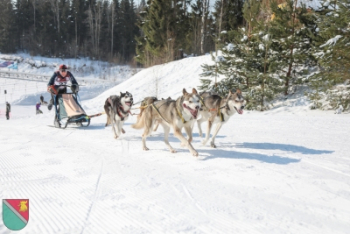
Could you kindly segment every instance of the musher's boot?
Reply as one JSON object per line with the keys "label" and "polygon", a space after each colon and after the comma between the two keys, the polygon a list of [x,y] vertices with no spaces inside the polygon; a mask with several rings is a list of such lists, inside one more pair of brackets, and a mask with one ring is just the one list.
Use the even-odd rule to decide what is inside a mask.
{"label": "musher's boot", "polygon": [[48,107],[49,112],[52,108],[53,104],[53,96],[49,102]]}

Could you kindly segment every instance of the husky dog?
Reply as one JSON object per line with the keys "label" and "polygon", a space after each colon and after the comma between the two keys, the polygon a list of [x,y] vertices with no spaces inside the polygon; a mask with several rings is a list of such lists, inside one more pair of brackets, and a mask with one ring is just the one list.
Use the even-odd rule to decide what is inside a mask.
{"label": "husky dog", "polygon": [[130,110],[133,104],[133,98],[132,94],[128,92],[124,93],[120,92],[120,96],[116,95],[113,95],[106,99],[104,107],[106,115],[107,115],[107,121],[105,125],[106,127],[110,124],[112,124],[113,129],[115,138],[117,138],[122,134],[120,133],[125,133],[124,129],[122,127],[125,120],[127,120],[130,113]]}
{"label": "husky dog", "polygon": [[138,116],[137,115],[137,120],[141,117],[144,110],[147,106],[158,101],[157,97],[151,96],[149,97],[144,98],[141,102],[140,108],[140,112]]}
{"label": "husky dog", "polygon": [[[183,91],[183,95],[176,100],[162,100],[154,103],[148,106],[144,109],[143,113],[137,121],[132,127],[136,129],[145,129],[142,138],[143,150],[149,150],[146,145],[146,139],[151,133],[153,129],[153,125],[157,122],[163,127],[164,131],[164,142],[169,148],[172,153],[176,152],[169,143],[168,137],[171,127],[174,129],[174,133],[177,138],[181,141],[182,145],[187,147],[194,156],[198,156],[197,151],[193,147],[191,143],[192,139],[192,126],[198,115],[199,110],[201,106],[199,99],[199,96],[196,89],[192,89],[192,93],[188,93],[184,88]],[[188,140],[182,135],[181,130],[184,126],[186,132],[188,136]]]}
{"label": "husky dog", "polygon": [[[157,120],[156,122],[153,130],[154,132],[157,131],[157,130],[159,126],[159,122]],[[168,101],[172,100],[170,96],[166,99],[162,98],[162,100],[167,100]]]}
{"label": "husky dog", "polygon": [[[141,108],[139,115],[137,117],[138,120],[142,115],[144,109],[149,105],[158,101],[157,97],[150,96],[152,97],[147,97],[142,100],[141,103],[140,110]],[[157,130],[159,126],[159,122],[157,120],[154,125],[154,127],[153,131],[157,131]],[[162,98],[161,100],[172,100],[170,96],[166,99]]]}
{"label": "husky dog", "polygon": [[200,94],[202,106],[200,113],[202,117],[197,121],[199,131],[199,135],[202,137],[202,133],[201,124],[206,121],[208,121],[208,125],[205,140],[202,142],[204,146],[208,141],[210,136],[210,132],[214,122],[216,124],[216,128],[213,135],[210,143],[211,147],[216,148],[215,142],[215,138],[223,124],[227,122],[234,113],[242,114],[246,102],[244,99],[240,90],[233,92],[230,90],[226,98],[222,98],[218,95],[210,92],[204,92]]}

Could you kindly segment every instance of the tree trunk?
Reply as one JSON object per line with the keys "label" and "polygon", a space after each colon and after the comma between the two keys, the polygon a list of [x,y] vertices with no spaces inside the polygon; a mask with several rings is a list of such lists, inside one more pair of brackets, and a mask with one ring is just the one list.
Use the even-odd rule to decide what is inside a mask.
{"label": "tree trunk", "polygon": [[296,10],[297,2],[296,0],[294,7],[292,19],[292,35],[293,43],[291,44],[290,53],[290,60],[288,70],[286,77],[285,88],[285,95],[288,95],[289,82],[291,75],[291,73],[293,65],[294,60],[293,57],[294,44],[295,32],[295,26]]}
{"label": "tree trunk", "polygon": [[204,52],[204,46],[205,34],[206,20],[208,7],[209,3],[208,4],[209,0],[204,0],[203,5],[202,17],[201,34],[201,53],[203,56]]}
{"label": "tree trunk", "polygon": [[75,15],[75,58],[77,58],[78,43],[78,38],[77,33],[78,35],[77,28],[77,18]]}
{"label": "tree trunk", "polygon": [[111,7],[112,7],[111,11],[112,9],[111,16],[111,59],[113,56],[113,45],[114,29],[114,15],[115,11],[114,2],[113,0]]}

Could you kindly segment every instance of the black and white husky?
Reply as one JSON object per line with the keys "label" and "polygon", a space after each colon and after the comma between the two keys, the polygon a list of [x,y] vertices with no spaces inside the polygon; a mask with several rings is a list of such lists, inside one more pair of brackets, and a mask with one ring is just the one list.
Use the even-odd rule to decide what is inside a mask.
{"label": "black and white husky", "polygon": [[117,95],[113,95],[106,99],[104,107],[105,112],[107,116],[107,121],[105,126],[112,124],[113,131],[114,133],[114,137],[117,138],[122,134],[120,133],[125,133],[124,129],[122,128],[124,123],[128,118],[130,113],[131,108],[133,104],[133,98],[132,94],[128,92],[124,93],[120,92],[120,96]]}

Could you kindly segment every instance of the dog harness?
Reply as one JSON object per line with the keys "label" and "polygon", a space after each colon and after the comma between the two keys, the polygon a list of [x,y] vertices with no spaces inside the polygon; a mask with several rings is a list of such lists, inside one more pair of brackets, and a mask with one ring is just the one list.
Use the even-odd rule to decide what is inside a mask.
{"label": "dog harness", "polygon": [[165,119],[161,114],[159,111],[159,110],[155,105],[153,102],[151,105],[157,112],[162,119],[169,124],[170,123],[166,120]]}
{"label": "dog harness", "polygon": [[[121,121],[124,121],[125,117],[128,117],[129,114],[133,115],[132,114],[129,109],[129,111],[124,111],[124,109],[122,105],[118,105],[120,106],[117,109],[117,113],[120,118],[121,118]],[[111,108],[113,105],[112,101],[110,96],[108,99],[109,104],[110,102]],[[125,115],[127,116],[124,116],[120,113],[122,112]]]}
{"label": "dog harness", "polygon": [[[125,112],[123,107],[122,106],[121,104],[118,109],[117,107],[117,113],[118,115],[121,119],[121,121],[124,121],[124,118],[127,117],[128,117],[129,113],[130,114],[132,115],[130,111],[130,110],[126,112]],[[119,112],[121,111],[124,115],[127,115],[125,116],[124,116]]]}
{"label": "dog harness", "polygon": [[[208,107],[209,112],[214,111],[218,110],[217,111],[217,116],[219,116],[221,121],[222,122],[226,121],[224,120],[224,116],[222,112],[221,113],[221,109],[225,108],[229,110],[230,110],[229,106],[228,105],[228,98],[224,106],[217,108],[219,109],[214,108],[210,109]],[[206,107],[204,103],[205,98],[203,98],[203,97],[199,95],[201,104],[205,107]],[[209,94],[212,95],[212,93]]]}

